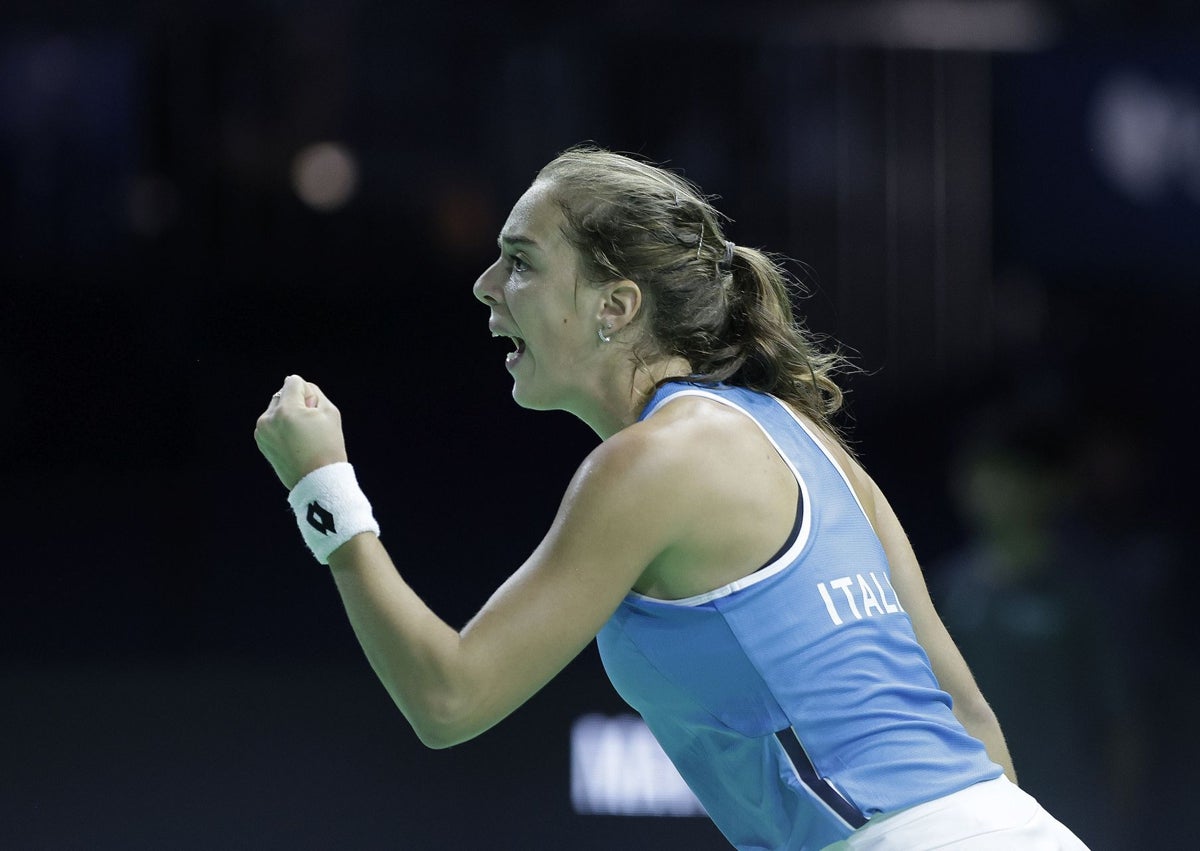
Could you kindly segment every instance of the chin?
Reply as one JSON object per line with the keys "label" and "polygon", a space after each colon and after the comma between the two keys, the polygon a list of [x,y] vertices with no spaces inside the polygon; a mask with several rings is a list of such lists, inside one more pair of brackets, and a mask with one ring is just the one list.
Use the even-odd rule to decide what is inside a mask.
{"label": "chin", "polygon": [[535,397],[528,393],[522,391],[519,383],[514,382],[511,395],[513,399],[519,407],[529,410],[548,410],[551,409]]}
{"label": "chin", "polygon": [[567,410],[560,399],[545,393],[531,392],[531,388],[523,387],[519,380],[514,382],[511,395],[517,405],[528,410],[541,411]]}

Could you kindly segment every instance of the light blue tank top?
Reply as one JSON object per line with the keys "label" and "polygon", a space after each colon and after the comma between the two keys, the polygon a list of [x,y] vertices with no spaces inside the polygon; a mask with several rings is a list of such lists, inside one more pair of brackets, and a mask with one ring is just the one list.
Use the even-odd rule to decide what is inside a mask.
{"label": "light blue tank top", "polygon": [[763,568],[729,585],[684,600],[662,601],[631,592],[597,636],[607,674],[622,697],[638,711],[723,834],[739,849],[818,849],[845,837],[870,817],[932,800],[1003,773],[951,714],[951,696],[942,691],[891,584],[886,555],[843,473],[801,420],[775,398],[738,387],[670,383],[659,389],[641,418],[681,395],[701,395],[741,410],[757,423],[790,467],[799,483],[802,509],[793,543]]}

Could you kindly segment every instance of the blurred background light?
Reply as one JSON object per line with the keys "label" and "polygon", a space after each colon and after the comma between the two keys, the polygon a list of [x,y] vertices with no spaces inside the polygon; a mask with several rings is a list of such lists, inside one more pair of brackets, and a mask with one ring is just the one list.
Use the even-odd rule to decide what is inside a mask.
{"label": "blurred background light", "polygon": [[1183,192],[1196,203],[1200,203],[1200,90],[1178,83],[1161,82],[1134,68],[1121,68],[1113,71],[1097,88],[1094,98],[1092,128],[1095,155],[1106,177],[1134,201],[1151,202],[1172,191]]}
{"label": "blurred background light", "polygon": [[1009,51],[1026,51],[1046,48],[1057,38],[1059,31],[1058,17],[1048,5],[1032,0],[867,0],[860,2],[838,2],[799,7],[792,17],[791,35],[798,40],[917,49]]}
{"label": "blurred background light", "polygon": [[292,165],[292,185],[297,195],[305,204],[320,212],[331,212],[342,208],[352,199],[357,189],[359,169],[356,159],[346,146],[337,142],[320,142],[306,146],[295,155]]}
{"label": "blurred background light", "polygon": [[705,811],[641,718],[628,714],[609,717],[597,714],[590,714],[576,720],[572,727],[570,746],[571,778],[570,794],[575,813],[594,815],[667,816],[704,816]]}

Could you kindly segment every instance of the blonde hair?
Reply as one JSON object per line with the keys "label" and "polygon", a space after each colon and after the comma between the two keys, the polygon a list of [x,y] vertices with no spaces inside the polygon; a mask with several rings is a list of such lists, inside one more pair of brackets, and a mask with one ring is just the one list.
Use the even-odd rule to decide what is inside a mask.
{"label": "blonde hair", "polygon": [[841,441],[830,417],[843,405],[843,392],[832,376],[846,369],[847,361],[836,351],[822,351],[814,337],[793,314],[792,295],[800,286],[785,270],[780,259],[753,248],[734,245],[730,256],[718,211],[693,183],[673,172],[630,157],[590,146],[568,149],[540,170],[538,179],[547,182],[565,217],[565,236],[580,254],[582,275],[593,284],[625,278],[636,282],[646,295],[648,314],[645,341],[657,356],[679,356],[689,361],[694,374],[677,378],[699,383],[727,383],[774,395],[796,408]]}

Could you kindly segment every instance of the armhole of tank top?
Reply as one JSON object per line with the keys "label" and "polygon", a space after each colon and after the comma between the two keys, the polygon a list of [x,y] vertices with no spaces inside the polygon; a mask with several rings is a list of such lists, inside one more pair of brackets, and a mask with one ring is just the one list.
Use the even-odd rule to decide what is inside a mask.
{"label": "armhole of tank top", "polygon": [[769,442],[791,472],[798,485],[799,515],[798,526],[794,525],[788,541],[777,554],[763,566],[740,578],[710,591],[689,597],[670,600],[647,596],[634,591],[629,591],[629,596],[640,601],[670,606],[693,607],[727,596],[776,575],[791,564],[803,550],[807,543],[811,527],[811,500],[807,483],[787,455],[753,414],[735,402],[711,391],[695,388],[689,388],[672,393],[659,401],[647,414],[647,419],[672,400],[686,396],[698,396],[710,399],[737,411],[754,423]]}

